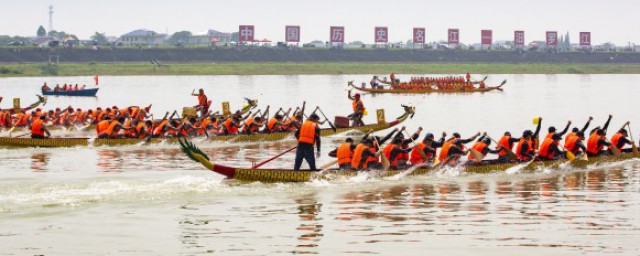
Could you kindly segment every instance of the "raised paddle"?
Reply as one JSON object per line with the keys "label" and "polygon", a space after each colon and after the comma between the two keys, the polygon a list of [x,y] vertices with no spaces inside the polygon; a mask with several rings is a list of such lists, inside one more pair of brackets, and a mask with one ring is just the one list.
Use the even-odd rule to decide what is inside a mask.
{"label": "raised paddle", "polygon": [[628,121],[627,126],[629,135],[631,139],[632,151],[632,152],[637,154],[639,152],[637,146],[635,145],[635,141],[632,134],[633,134],[631,129],[630,126],[629,122]]}
{"label": "raised paddle", "polygon": [[513,159],[517,159],[517,154],[510,149],[500,145],[499,143],[489,136],[487,135],[486,137],[488,138],[499,146],[503,147],[502,148],[506,153],[509,158],[513,160]]}
{"label": "raised paddle", "polygon": [[252,169],[256,169],[265,164],[270,162],[293,150],[297,148],[297,146],[295,146],[275,156],[260,163],[252,167]]}
{"label": "raised paddle", "polygon": [[326,116],[322,110],[318,106],[317,108],[323,116],[324,117],[326,121],[328,121],[329,124],[334,131],[335,132],[337,132],[337,128],[335,126]]}

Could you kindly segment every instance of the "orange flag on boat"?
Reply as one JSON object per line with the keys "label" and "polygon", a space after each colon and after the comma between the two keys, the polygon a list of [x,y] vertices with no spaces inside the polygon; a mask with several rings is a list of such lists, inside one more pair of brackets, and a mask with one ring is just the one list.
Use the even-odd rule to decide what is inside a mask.
{"label": "orange flag on boat", "polygon": [[95,75],[94,77],[95,85],[98,86],[99,84],[99,79],[98,75]]}

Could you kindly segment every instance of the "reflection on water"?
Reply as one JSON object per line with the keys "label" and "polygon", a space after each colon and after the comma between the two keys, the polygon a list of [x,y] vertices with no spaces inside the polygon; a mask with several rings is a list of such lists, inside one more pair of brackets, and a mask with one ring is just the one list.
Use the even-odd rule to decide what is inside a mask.
{"label": "reflection on water", "polygon": [[34,171],[46,171],[46,168],[48,164],[50,156],[50,154],[44,153],[33,153],[31,156],[31,161],[32,159],[31,165],[31,169]]}

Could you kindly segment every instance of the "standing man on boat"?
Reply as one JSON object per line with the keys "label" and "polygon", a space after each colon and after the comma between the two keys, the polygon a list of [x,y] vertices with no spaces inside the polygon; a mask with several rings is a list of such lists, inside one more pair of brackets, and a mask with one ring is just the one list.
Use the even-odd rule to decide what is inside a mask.
{"label": "standing man on boat", "polygon": [[45,124],[46,122],[46,117],[45,115],[41,115],[40,117],[35,119],[31,124],[31,138],[38,139],[45,139],[50,137],[51,135]]}
{"label": "standing man on boat", "polygon": [[352,98],[351,94],[351,90],[349,90],[348,93],[348,98],[353,101],[352,102],[352,107],[354,112],[348,116],[353,120],[353,126],[356,127],[364,126],[365,125],[362,120],[364,113],[366,109],[363,103],[360,98],[361,98],[360,94],[356,93]]}
{"label": "standing man on boat", "polygon": [[[309,164],[310,170],[314,171],[316,170],[315,161],[316,156],[320,158],[321,148],[320,130],[318,122],[320,118],[315,114],[310,114],[309,119],[304,122],[300,129],[295,132],[295,135],[298,140],[298,144],[297,148],[295,161],[294,166],[294,170],[299,170],[302,164],[303,158]],[[314,143],[317,148],[317,152],[315,157],[313,151]]]}
{"label": "standing man on boat", "polygon": [[471,83],[471,76],[469,72],[467,72],[466,75],[466,81],[467,83]]}
{"label": "standing man on boat", "polygon": [[203,89],[201,87],[198,94],[193,94],[192,92],[192,96],[197,96],[198,98],[198,105],[194,107],[196,107],[196,109],[201,111],[201,116],[205,116],[209,109],[210,105],[210,103],[207,96],[205,94]]}

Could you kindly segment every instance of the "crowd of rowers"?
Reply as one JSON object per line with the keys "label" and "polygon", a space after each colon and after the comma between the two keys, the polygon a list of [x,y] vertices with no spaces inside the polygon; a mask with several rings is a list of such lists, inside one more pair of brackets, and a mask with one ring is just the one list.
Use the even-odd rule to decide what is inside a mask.
{"label": "crowd of rowers", "polygon": [[[611,119],[610,115],[603,127],[598,126],[586,133],[592,118],[580,129],[576,127],[569,132],[570,120],[563,131],[558,131],[552,126],[548,128],[548,132],[540,144],[538,140],[542,121],[541,117],[535,131],[527,130],[522,133],[522,137],[518,138],[512,137],[511,132],[505,132],[495,146],[491,145],[493,140],[486,133],[482,134],[478,133],[470,138],[462,139],[459,133],[455,133],[450,138],[446,138],[447,134],[443,133],[440,139],[436,140],[432,133],[427,133],[423,140],[418,141],[422,128],[420,128],[409,138],[404,137],[403,130],[395,129],[384,137],[372,136],[368,133],[356,144],[353,139],[349,138],[336,149],[328,154],[336,159],[341,170],[349,170],[382,169],[381,154],[388,159],[391,169],[406,169],[414,165],[441,163],[452,165],[459,164],[463,156],[467,156],[467,160],[471,162],[481,162],[470,151],[480,152],[482,159],[489,154],[497,154],[497,160],[492,160],[493,163],[522,162],[537,160],[556,160],[565,158],[567,151],[577,155],[586,154],[591,157],[611,153],[612,146],[623,152],[630,152],[632,148],[624,148],[628,145],[636,145],[628,139],[628,131],[623,127],[628,126],[628,122],[608,140],[606,134]],[[515,159],[511,158],[507,151],[515,154]],[[466,145],[473,142],[471,148],[467,150]],[[382,146],[389,140],[389,144]]]}
{"label": "crowd of rowers", "polygon": [[[409,90],[415,90],[436,89],[440,90],[471,89],[475,89],[474,84],[471,80],[471,75],[467,72],[466,77],[460,76],[434,77],[411,77],[410,82],[401,82],[395,77],[395,73],[390,75],[392,89]],[[378,77],[374,76],[370,82],[371,88],[378,88],[382,87],[378,83]],[[482,81],[478,83],[478,89],[486,88],[486,84]]]}
{"label": "crowd of rowers", "polygon": [[143,139],[151,137],[157,138],[170,137],[189,137],[245,134],[282,132],[293,131],[300,127],[303,116],[302,110],[296,109],[291,115],[291,109],[287,110],[280,109],[270,119],[268,113],[268,106],[265,111],[249,112],[245,114],[239,111],[227,116],[209,112],[201,117],[174,118],[178,112],[174,112],[170,117],[168,111],[163,119],[155,120],[149,113],[151,106],[145,107],[129,107],[120,109],[116,106],[104,109],[100,108],[85,110],[70,107],[62,110],[58,109],[44,112],[39,109],[26,113],[18,113],[7,118],[0,118],[0,124],[4,127],[26,127],[30,129],[32,138],[47,138],[52,135],[47,127],[52,125],[68,128],[83,126],[96,125],[97,138],[134,138]]}
{"label": "crowd of rowers", "polygon": [[[84,90],[86,87],[86,85],[79,86],[78,84],[75,84],[75,86],[72,84],[66,84],[65,82],[65,84],[61,86],[58,83],[53,89],[54,92],[61,91],[73,91]],[[41,87],[42,91],[51,91],[52,89],[46,84],[48,83],[43,83],[45,84]]]}

